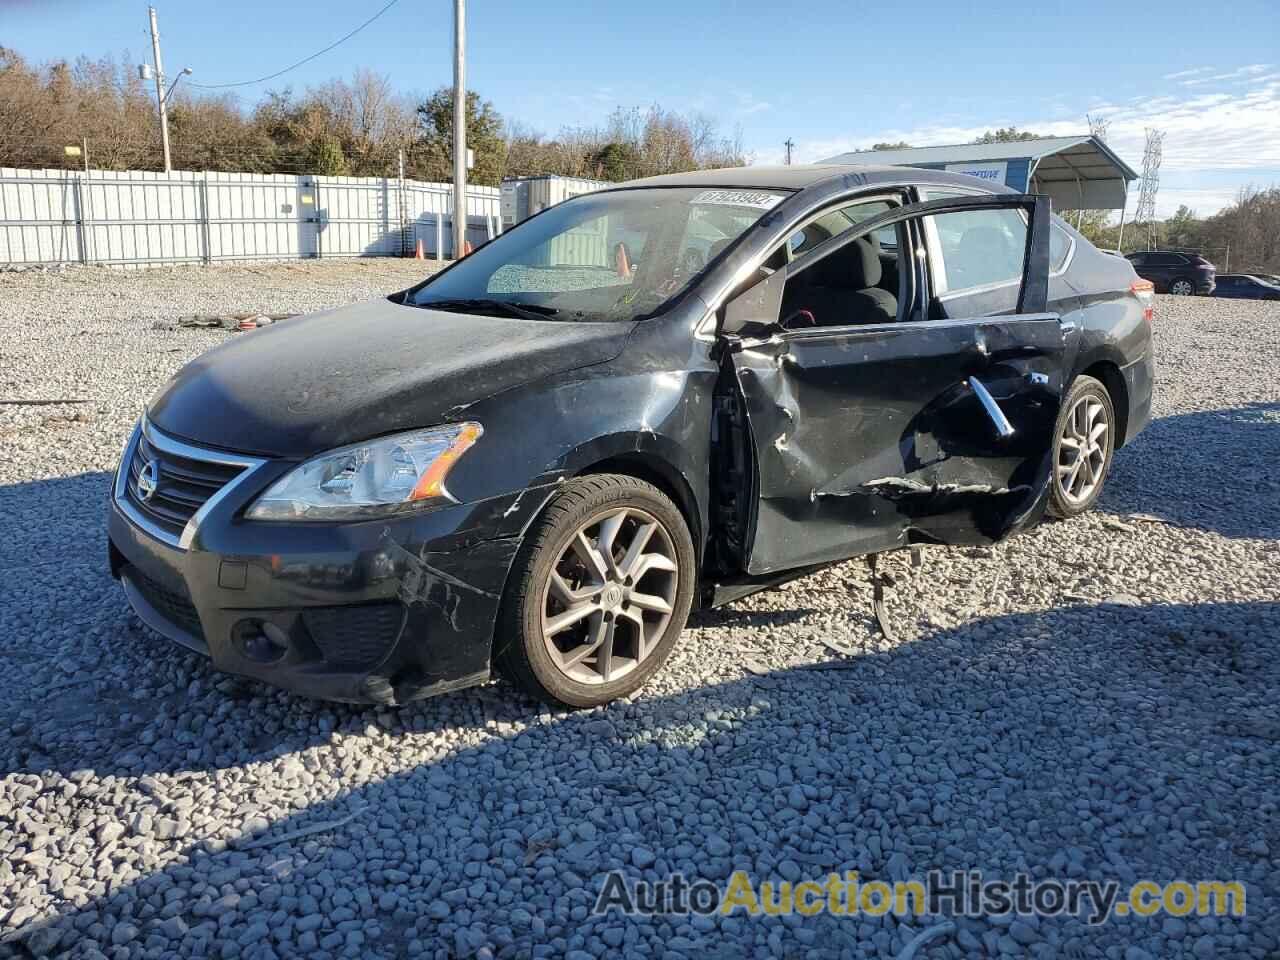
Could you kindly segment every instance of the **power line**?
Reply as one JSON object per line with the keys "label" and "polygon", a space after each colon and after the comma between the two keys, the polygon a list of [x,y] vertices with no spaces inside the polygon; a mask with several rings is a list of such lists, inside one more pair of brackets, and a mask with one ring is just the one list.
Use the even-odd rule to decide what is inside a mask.
{"label": "power line", "polygon": [[188,81],[188,85],[207,89],[220,89],[252,85],[274,79],[326,54],[353,37],[378,19],[400,0],[391,0],[371,17],[353,30],[333,43],[319,51],[291,65],[271,74],[255,79],[228,83],[214,84],[206,84]]}

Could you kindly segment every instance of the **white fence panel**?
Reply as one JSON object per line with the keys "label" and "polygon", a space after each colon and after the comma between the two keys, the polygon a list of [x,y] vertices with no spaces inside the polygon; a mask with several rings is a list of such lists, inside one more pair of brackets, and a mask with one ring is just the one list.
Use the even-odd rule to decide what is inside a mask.
{"label": "white fence panel", "polygon": [[0,169],[0,222],[5,226],[0,232],[0,262],[17,263],[41,263],[74,262],[81,258],[82,239],[79,228],[79,201],[76,180],[58,171],[23,170]]}
{"label": "white fence panel", "polygon": [[250,259],[291,259],[316,257],[315,225],[307,220],[314,208],[314,187],[308,187],[309,178],[286,175],[234,173],[210,173],[205,176],[203,188],[207,227],[206,258],[209,262]]}
{"label": "white fence panel", "polygon": [[[0,264],[84,263],[125,266],[269,259],[413,255],[418,239],[430,257],[452,256],[452,185],[388,178],[325,177],[240,173],[25,170],[0,168]],[[468,240],[475,247],[500,230],[500,190],[490,187],[469,187],[467,196]]]}

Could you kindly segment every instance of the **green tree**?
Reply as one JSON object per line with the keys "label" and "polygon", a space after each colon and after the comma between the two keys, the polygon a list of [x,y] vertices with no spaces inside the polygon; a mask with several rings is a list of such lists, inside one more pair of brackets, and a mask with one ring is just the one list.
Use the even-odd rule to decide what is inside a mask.
{"label": "green tree", "polygon": [[[452,87],[442,87],[417,107],[419,135],[410,152],[409,165],[412,175],[419,178],[444,182],[453,180],[453,118],[454,100]],[[500,183],[506,156],[502,119],[489,101],[482,101],[478,93],[468,91],[466,107],[466,127],[467,147],[474,152],[475,161],[467,179],[476,184],[496,186]]]}
{"label": "green tree", "polygon": [[313,140],[309,153],[309,158],[312,169],[317,175],[328,176],[341,176],[348,175],[349,168],[340,143],[335,138],[328,136],[321,136]]}
{"label": "green tree", "polygon": [[592,153],[589,161],[592,168],[592,175],[600,179],[616,182],[620,182],[629,179],[638,165],[639,153],[631,144],[617,141],[611,141]]}
{"label": "green tree", "polygon": [[1193,249],[1199,246],[1202,241],[1203,229],[1203,224],[1196,216],[1194,211],[1184,204],[1179,206],[1175,214],[1164,223],[1164,232],[1169,246],[1176,248],[1184,248]]}
{"label": "green tree", "polygon": [[994,131],[987,131],[972,142],[976,144],[984,144],[1014,142],[1039,139],[1039,135],[1032,132],[1020,130],[1015,126],[1010,126],[1006,128],[1000,128]]}

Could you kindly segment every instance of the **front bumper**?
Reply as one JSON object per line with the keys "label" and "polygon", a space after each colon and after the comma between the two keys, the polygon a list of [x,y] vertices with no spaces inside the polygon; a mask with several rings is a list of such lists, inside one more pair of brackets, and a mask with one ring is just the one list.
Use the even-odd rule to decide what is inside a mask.
{"label": "front bumper", "polygon": [[310,697],[351,702],[399,703],[483,682],[489,677],[493,632],[503,588],[524,525],[546,497],[514,495],[383,520],[344,524],[249,522],[242,519],[243,508],[293,464],[266,462],[205,514],[181,546],[147,528],[118,487],[111,501],[108,526],[110,567],[142,621],[170,639],[210,657],[218,669],[255,678]]}
{"label": "front bumper", "polygon": [[1195,283],[1195,289],[1196,295],[1202,295],[1207,296],[1212,294],[1216,288],[1216,278],[1198,278]]}

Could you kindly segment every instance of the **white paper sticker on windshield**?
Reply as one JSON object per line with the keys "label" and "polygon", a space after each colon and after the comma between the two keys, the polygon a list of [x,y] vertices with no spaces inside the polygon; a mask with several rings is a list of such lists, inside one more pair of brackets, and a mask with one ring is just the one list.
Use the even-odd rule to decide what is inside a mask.
{"label": "white paper sticker on windshield", "polygon": [[764,210],[770,209],[782,200],[782,196],[775,193],[740,190],[706,190],[693,197],[692,204],[718,204],[749,207]]}

